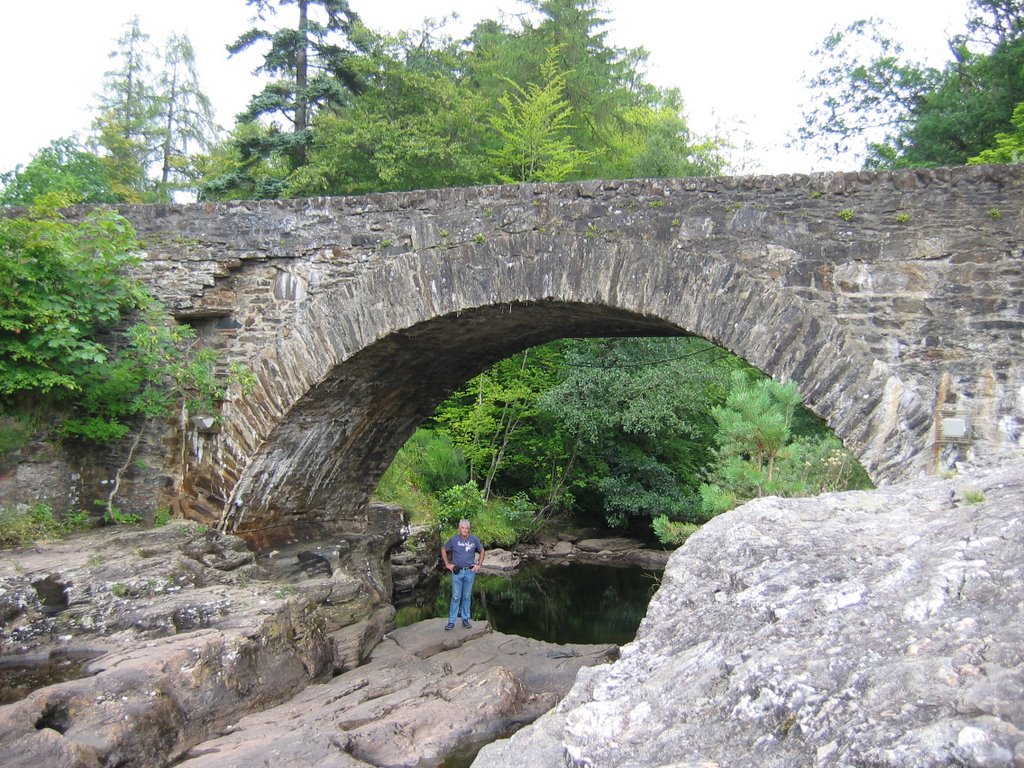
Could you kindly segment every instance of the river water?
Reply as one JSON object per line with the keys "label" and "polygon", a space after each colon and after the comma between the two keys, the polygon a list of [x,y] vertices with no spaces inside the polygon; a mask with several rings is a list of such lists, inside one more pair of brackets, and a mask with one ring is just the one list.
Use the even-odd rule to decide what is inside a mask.
{"label": "river water", "polygon": [[[508,575],[479,574],[475,579],[471,617],[476,621],[488,621],[494,630],[560,644],[578,643],[623,645],[633,639],[660,580],[661,572],[632,566],[612,566],[577,563],[550,564],[527,560],[515,573]],[[446,574],[435,591],[416,596],[415,602],[398,608],[396,621],[401,626],[424,620],[446,621],[450,596],[450,575]],[[463,744],[437,768],[467,768],[487,741]]]}
{"label": "river water", "polygon": [[[479,574],[475,580],[472,607],[473,620],[488,621],[494,630],[555,643],[624,644],[632,640],[660,579],[661,572],[628,566],[610,566],[575,563],[553,565],[535,561],[527,561],[512,575]],[[398,608],[397,620],[400,626],[431,618],[442,620],[447,616],[450,593],[450,576],[445,574],[436,592],[417,596],[415,604]]]}

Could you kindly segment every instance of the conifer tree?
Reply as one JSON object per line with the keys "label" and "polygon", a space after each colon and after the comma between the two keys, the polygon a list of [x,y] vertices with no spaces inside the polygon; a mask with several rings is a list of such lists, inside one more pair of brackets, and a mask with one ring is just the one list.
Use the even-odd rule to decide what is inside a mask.
{"label": "conifer tree", "polygon": [[[288,156],[292,170],[304,166],[311,139],[312,118],[318,110],[343,105],[351,94],[359,92],[363,87],[350,61],[355,52],[350,43],[350,35],[359,23],[358,17],[349,7],[347,0],[247,0],[248,5],[256,9],[258,20],[264,21],[267,14],[275,14],[277,6],[295,5],[298,15],[296,26],[273,30],[263,27],[252,27],[227,48],[231,54],[237,54],[263,42],[269,43],[262,64],[257,70],[271,76],[271,81],[251,99],[249,106],[238,118],[243,122],[254,122],[264,117],[280,116],[285,119],[290,130],[276,130],[265,133],[262,140],[246,150],[267,156],[276,153]],[[319,8],[320,20],[309,12]]]}
{"label": "conifer tree", "polygon": [[160,187],[165,190],[175,187],[187,187],[196,177],[192,154],[193,149],[209,149],[218,130],[214,120],[213,110],[210,100],[200,88],[193,47],[187,36],[171,34],[165,46],[163,67],[158,80],[159,131]]}
{"label": "conifer tree", "polygon": [[149,166],[155,157],[156,138],[159,132],[159,103],[153,81],[151,62],[154,54],[148,42],[150,37],[140,29],[138,17],[134,17],[128,23],[115,48],[109,55],[116,67],[105,73],[93,128],[96,133],[94,141],[117,193],[124,199],[137,202],[145,202],[150,185],[147,176]]}

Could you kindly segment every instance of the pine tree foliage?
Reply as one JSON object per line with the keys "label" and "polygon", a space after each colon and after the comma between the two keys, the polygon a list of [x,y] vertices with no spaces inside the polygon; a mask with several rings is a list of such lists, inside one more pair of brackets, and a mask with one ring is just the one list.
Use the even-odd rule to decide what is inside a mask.
{"label": "pine tree foliage", "polygon": [[[817,426],[804,415],[800,397],[793,382],[777,382],[762,376],[752,376],[750,371],[738,371],[733,374],[729,393],[723,405],[711,410],[718,427],[715,435],[716,457],[700,491],[706,517],[710,517],[732,508],[745,501],[765,495],[804,496],[835,490],[870,487],[870,481],[865,472],[831,432]],[[798,432],[796,426],[798,417],[811,426],[811,431]]]}
{"label": "pine tree foliage", "polygon": [[195,169],[195,151],[209,148],[218,131],[209,99],[201,89],[192,44],[186,36],[172,34],[163,50],[153,48],[135,16],[127,25],[110,56],[117,66],[105,74],[93,124],[93,144],[117,197],[125,202],[162,202],[170,200],[174,191],[191,189],[198,174]]}
{"label": "pine tree foliage", "polygon": [[491,117],[491,124],[500,139],[500,146],[491,152],[495,165],[495,173],[501,182],[557,182],[576,176],[590,159],[590,154],[575,147],[570,132],[573,113],[571,106],[565,99],[566,75],[558,71],[553,54],[545,63],[541,73],[543,80],[541,84],[530,83],[524,88],[510,81],[510,91],[498,97],[502,111]]}
{"label": "pine tree foliage", "polygon": [[[263,118],[282,117],[286,126],[266,135],[264,143],[252,148],[264,156],[278,152],[288,157],[293,171],[305,164],[307,151],[312,139],[311,127],[315,114],[320,110],[340,107],[348,102],[351,95],[361,91],[363,86],[351,63],[355,53],[350,38],[360,25],[358,17],[350,8],[347,0],[247,0],[247,4],[256,10],[258,20],[265,21],[267,16],[276,14],[278,7],[294,5],[297,12],[295,26],[273,29],[265,26],[253,27],[241,34],[228,48],[229,53],[236,54],[263,42],[267,44],[262,63],[257,71],[269,75],[271,79],[260,93],[256,94],[238,118],[243,122],[253,122]],[[321,11],[319,17],[310,12]]]}
{"label": "pine tree foliage", "polygon": [[155,160],[160,133],[158,96],[153,82],[152,61],[154,55],[149,45],[149,36],[140,29],[138,17],[134,17],[128,23],[115,48],[109,55],[116,66],[104,74],[103,90],[99,96],[94,123],[95,142],[118,194],[129,202],[142,202],[146,200],[149,165]]}
{"label": "pine tree foliage", "polygon": [[188,36],[173,34],[167,40],[163,55],[163,66],[157,81],[159,116],[159,129],[156,135],[159,140],[160,175],[159,183],[162,189],[191,188],[198,177],[193,158],[197,151],[210,149],[219,130],[215,122],[213,108],[209,98],[200,88],[194,50]]}

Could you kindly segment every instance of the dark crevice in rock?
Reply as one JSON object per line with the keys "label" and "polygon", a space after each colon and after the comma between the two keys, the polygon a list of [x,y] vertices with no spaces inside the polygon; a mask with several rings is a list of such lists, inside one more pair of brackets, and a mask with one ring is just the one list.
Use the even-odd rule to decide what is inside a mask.
{"label": "dark crevice in rock", "polygon": [[38,731],[47,728],[54,730],[61,734],[65,734],[70,728],[72,723],[70,715],[66,707],[63,703],[48,703],[39,718],[35,721],[34,726]]}

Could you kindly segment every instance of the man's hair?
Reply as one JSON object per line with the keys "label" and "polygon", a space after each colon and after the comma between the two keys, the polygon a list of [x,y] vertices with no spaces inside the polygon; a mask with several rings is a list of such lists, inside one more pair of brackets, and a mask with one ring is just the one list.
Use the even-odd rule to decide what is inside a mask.
{"label": "man's hair", "polygon": [[472,526],[469,520],[465,519],[461,519],[459,522],[459,526],[461,529],[462,525]]}

